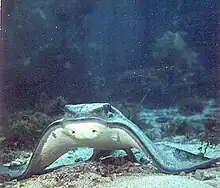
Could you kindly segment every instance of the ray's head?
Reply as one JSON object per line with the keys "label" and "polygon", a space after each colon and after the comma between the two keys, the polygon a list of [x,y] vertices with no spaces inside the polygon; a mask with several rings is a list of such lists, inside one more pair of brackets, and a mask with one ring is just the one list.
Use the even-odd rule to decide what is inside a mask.
{"label": "ray's head", "polygon": [[106,128],[103,124],[97,122],[89,121],[75,121],[77,122],[71,121],[67,121],[66,123],[65,121],[63,128],[63,132],[70,137],[74,139],[80,139],[78,140],[84,139],[82,140],[89,139],[93,139],[99,137]]}

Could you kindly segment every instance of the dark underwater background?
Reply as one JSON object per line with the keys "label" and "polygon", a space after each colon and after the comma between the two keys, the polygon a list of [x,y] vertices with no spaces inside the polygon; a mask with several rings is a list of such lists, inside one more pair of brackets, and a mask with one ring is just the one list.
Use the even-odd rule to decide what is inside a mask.
{"label": "dark underwater background", "polygon": [[78,103],[123,100],[139,103],[146,93],[146,97],[142,104],[156,108],[170,107],[174,106],[182,99],[189,97],[196,97],[205,99],[216,98],[218,89],[216,81],[218,72],[217,65],[217,46],[218,18],[217,1],[211,0],[203,1],[199,0],[159,1],[118,1],[114,0],[108,1],[69,0],[61,1],[52,0],[46,1],[38,0],[36,1],[16,1],[7,18],[5,29],[5,57],[7,61],[6,90],[8,101],[10,108],[17,104],[18,108],[25,108],[25,103],[36,103],[43,93],[50,98],[61,96],[68,99],[68,103]]}
{"label": "dark underwater background", "polygon": [[218,62],[219,55],[218,48],[218,25],[219,19],[217,1],[213,0],[202,1],[198,0],[193,1],[189,0],[147,1],[140,0],[136,1],[130,1],[102,0],[98,1],[78,0],[70,0],[60,1],[54,0],[20,1],[16,0],[6,4],[5,19],[5,50],[6,68],[5,81],[6,105],[9,113],[27,110],[39,111],[51,116],[60,112],[65,104],[70,104],[100,102],[108,102],[132,111],[130,116],[136,116],[136,111],[141,105],[149,109],[158,109],[178,107],[183,114],[192,114],[202,112],[206,101],[213,100],[218,106]]}
{"label": "dark underwater background", "polygon": [[[7,111],[5,135],[3,140],[4,150],[14,150],[33,149],[36,143],[45,127],[55,120],[63,116],[65,104],[72,104],[108,102],[120,110],[125,116],[136,124],[154,141],[170,141],[176,143],[184,143],[192,141],[198,143],[198,151],[205,155],[207,148],[212,147],[220,151],[219,87],[220,35],[220,7],[219,0],[99,0],[14,0],[5,2],[4,21],[4,48],[5,68],[4,83],[5,105]],[[12,157],[5,156],[4,162],[10,161]]]}

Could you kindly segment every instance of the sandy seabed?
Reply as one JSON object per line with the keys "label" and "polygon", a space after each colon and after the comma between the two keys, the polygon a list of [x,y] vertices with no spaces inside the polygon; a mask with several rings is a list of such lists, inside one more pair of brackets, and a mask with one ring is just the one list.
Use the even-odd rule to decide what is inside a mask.
{"label": "sandy seabed", "polygon": [[111,165],[107,165],[100,162],[91,162],[87,163],[81,162],[75,165],[62,167],[49,173],[33,177],[20,181],[15,180],[1,184],[0,183],[0,187],[11,188],[114,188],[162,188],[166,187],[173,188],[220,188],[220,168],[215,168],[203,170],[198,170],[195,172],[186,174],[182,173],[179,175],[168,175],[161,173],[150,164],[143,165],[136,163],[132,163],[127,161],[120,165],[113,164]]}

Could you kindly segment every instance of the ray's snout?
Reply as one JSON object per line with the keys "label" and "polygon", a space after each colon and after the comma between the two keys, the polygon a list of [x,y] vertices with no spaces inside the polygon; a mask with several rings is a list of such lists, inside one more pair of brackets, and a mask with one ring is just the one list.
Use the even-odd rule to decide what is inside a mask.
{"label": "ray's snout", "polygon": [[84,139],[82,140],[89,139],[93,139],[99,136],[101,132],[101,128],[99,124],[93,123],[87,123],[83,122],[85,123],[72,123],[65,126],[65,128],[68,132],[68,135],[72,137],[72,138],[79,139]]}

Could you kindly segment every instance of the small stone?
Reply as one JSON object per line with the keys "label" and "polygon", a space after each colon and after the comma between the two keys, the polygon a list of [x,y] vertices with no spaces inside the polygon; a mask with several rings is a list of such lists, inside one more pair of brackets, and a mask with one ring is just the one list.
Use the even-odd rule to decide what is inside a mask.
{"label": "small stone", "polygon": [[9,168],[15,168],[23,165],[22,164],[20,161],[16,160],[17,161],[12,161],[10,164]]}
{"label": "small stone", "polygon": [[30,156],[30,154],[28,153],[24,153],[23,157],[24,155],[24,158],[29,158]]}
{"label": "small stone", "polygon": [[185,176],[187,174],[183,171],[178,175],[183,176]]}
{"label": "small stone", "polygon": [[2,165],[5,167],[10,167],[10,163],[6,163]]}
{"label": "small stone", "polygon": [[201,170],[196,170],[195,175],[194,173],[194,178],[198,180],[205,181],[203,180],[208,180],[216,178],[216,175],[210,172],[206,172]]}

